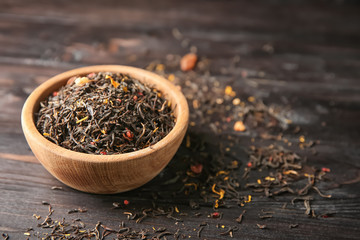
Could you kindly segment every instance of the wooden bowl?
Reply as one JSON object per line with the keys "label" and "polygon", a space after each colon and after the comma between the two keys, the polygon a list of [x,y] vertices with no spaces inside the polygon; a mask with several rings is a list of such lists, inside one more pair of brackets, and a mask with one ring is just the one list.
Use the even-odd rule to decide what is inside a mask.
{"label": "wooden bowl", "polygon": [[[113,65],[100,65],[98,66],[92,66],[71,70],[55,76],[46,81],[33,91],[24,104],[22,111],[22,128],[27,141],[34,154],[41,163],[52,175],[65,184],[75,189],[86,192],[102,194],[117,193],[134,189],[146,183],[152,179],[165,167],[175,154],[181,143],[187,129],[189,113],[187,102],[182,93],[172,84],[161,76],[145,70],[127,66]],[[163,93],[165,98],[171,101],[175,107],[174,112],[176,119],[176,124],[166,137],[152,146],[144,149],[129,153],[109,155],[100,155],[81,153],[66,149],[51,142],[41,135],[35,125],[35,115],[38,111],[40,106],[40,102],[44,100],[53,92],[57,90],[66,83],[70,77],[78,75],[85,75],[93,72],[117,72],[127,74],[138,80],[159,90]]]}

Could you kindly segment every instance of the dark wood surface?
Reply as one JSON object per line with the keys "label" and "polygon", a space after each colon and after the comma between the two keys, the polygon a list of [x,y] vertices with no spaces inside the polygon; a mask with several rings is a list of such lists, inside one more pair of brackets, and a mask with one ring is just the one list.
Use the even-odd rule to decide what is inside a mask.
{"label": "dark wood surface", "polygon": [[[165,227],[173,234],[178,228],[186,239],[195,238],[201,222],[208,222],[201,235],[201,239],[225,239],[230,237],[221,235],[229,226],[236,226],[240,229],[233,234],[235,239],[359,239],[360,233],[360,18],[360,6],[353,1],[131,1],[121,3],[114,1],[76,1],[2,0],[0,7],[0,233],[8,233],[11,239],[27,239],[24,233],[29,226],[38,231],[33,213],[46,217],[48,208],[40,203],[45,200],[53,205],[55,219],[80,217],[89,227],[94,227],[98,221],[115,228],[123,221],[135,230]],[[181,158],[181,151],[166,170],[155,179],[142,188],[130,192],[114,195],[95,195],[79,192],[63,185],[55,179],[39,164],[29,148],[22,133],[20,119],[21,108],[26,98],[34,88],[53,75],[80,66],[98,64],[122,64],[144,67],[153,61],[165,62],[167,54],[182,55],[190,50],[172,35],[174,28],[178,28],[190,44],[197,47],[199,56],[208,58],[211,62],[211,72],[223,86],[231,84],[241,97],[252,95],[270,104],[274,103],[290,107],[289,116],[293,123],[300,126],[306,138],[321,141],[316,147],[318,154],[309,156],[308,163],[318,167],[326,166],[331,169],[331,181],[322,188],[333,197],[328,199],[316,197],[311,206],[318,213],[333,213],[327,218],[311,218],[304,214],[304,206],[300,203],[285,209],[283,205],[290,202],[292,196],[284,195],[276,198],[254,197],[253,201],[244,207],[247,211],[241,224],[235,221],[244,208],[236,206],[218,209],[224,216],[220,220],[206,217],[215,210],[205,204],[198,210],[189,209],[187,196],[182,195],[172,198],[160,198],[155,202],[165,208],[177,206],[181,212],[189,214],[180,222],[161,216],[147,219],[138,224],[127,220],[123,209],[112,209],[112,202],[131,201],[128,210],[140,213],[143,207],[151,207],[154,193],[170,190],[160,184],[171,178],[181,165],[176,160]],[[198,134],[208,134],[207,139],[218,141],[205,127],[189,129]],[[274,217],[270,219],[259,219],[260,210],[275,211]],[[250,135],[238,135],[241,146],[249,145]],[[67,211],[84,206],[89,211],[70,215]],[[240,60],[236,68],[227,68],[234,57],[239,56]],[[244,165],[248,160],[239,146],[239,159]],[[257,224],[267,224],[267,229],[258,229]],[[51,186],[61,186],[64,190],[52,190]],[[298,138],[289,136],[290,141],[296,142]],[[297,228],[289,228],[289,224],[298,224]],[[192,217],[197,212],[203,214],[198,217]]]}

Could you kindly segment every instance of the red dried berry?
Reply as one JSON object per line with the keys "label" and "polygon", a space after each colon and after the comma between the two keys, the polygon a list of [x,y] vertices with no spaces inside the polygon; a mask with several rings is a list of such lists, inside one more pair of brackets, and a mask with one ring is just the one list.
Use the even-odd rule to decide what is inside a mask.
{"label": "red dried berry", "polygon": [[191,165],[190,168],[192,172],[196,174],[200,174],[201,173],[203,169],[203,165],[199,163],[195,165]]}
{"label": "red dried berry", "polygon": [[129,129],[126,133],[126,136],[131,139],[135,136],[134,135]]}
{"label": "red dried berry", "polygon": [[212,218],[219,218],[220,217],[220,213],[218,212],[213,212],[211,215]]}
{"label": "red dried berry", "polygon": [[96,75],[97,74],[93,72],[93,73],[88,74],[87,77],[90,78],[94,78]]}
{"label": "red dried berry", "polygon": [[327,173],[331,171],[329,168],[323,167],[321,170],[321,171],[326,172],[327,172]]}
{"label": "red dried berry", "polygon": [[107,155],[107,152],[103,151],[99,153],[102,155]]}
{"label": "red dried berry", "polygon": [[125,200],[124,201],[124,205],[128,205],[130,202],[131,201]]}
{"label": "red dried berry", "polygon": [[247,167],[250,167],[248,168],[252,167],[252,163],[250,162],[248,162],[247,165]]}

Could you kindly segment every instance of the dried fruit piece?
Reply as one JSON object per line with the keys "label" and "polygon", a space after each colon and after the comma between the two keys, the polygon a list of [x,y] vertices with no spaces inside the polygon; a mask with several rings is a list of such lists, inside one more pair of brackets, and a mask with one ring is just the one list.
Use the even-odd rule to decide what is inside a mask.
{"label": "dried fruit piece", "polygon": [[134,135],[129,129],[126,133],[126,136],[131,139],[135,136]]}
{"label": "dried fruit piece", "polygon": [[86,85],[85,84],[90,82],[91,80],[89,78],[85,77],[79,77],[75,79],[75,84],[78,86]]}
{"label": "dried fruit piece", "polygon": [[213,218],[219,218],[220,217],[220,213],[218,212],[213,212],[213,214],[212,212],[210,216]]}
{"label": "dried fruit piece", "polygon": [[199,163],[200,164],[193,165],[192,164],[190,168],[192,172],[196,174],[200,174],[202,172],[203,166],[203,165]]}
{"label": "dried fruit piece", "polygon": [[182,71],[188,71],[192,70],[195,66],[198,59],[197,55],[193,53],[189,53],[185,55],[181,58],[180,65]]}
{"label": "dried fruit piece", "polygon": [[246,130],[246,128],[243,122],[241,121],[237,121],[234,125],[234,130],[236,131],[240,131],[242,132]]}

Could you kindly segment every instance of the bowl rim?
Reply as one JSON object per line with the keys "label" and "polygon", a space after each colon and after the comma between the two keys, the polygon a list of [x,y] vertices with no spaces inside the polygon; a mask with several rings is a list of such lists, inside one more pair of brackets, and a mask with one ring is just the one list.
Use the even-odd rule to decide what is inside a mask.
{"label": "bowl rim", "polygon": [[[134,67],[122,65],[93,65],[74,69],[56,75],[50,78],[36,88],[28,97],[23,106],[21,117],[22,128],[24,133],[26,132],[31,138],[37,141],[37,144],[49,151],[63,157],[85,162],[92,162],[96,163],[109,162],[115,162],[131,160],[147,156],[165,147],[169,144],[176,140],[178,136],[182,134],[187,129],[189,118],[189,110],[187,101],[182,92],[177,87],[161,76],[152,72],[142,69]],[[80,75],[85,75],[94,72],[107,72],[124,73],[126,74],[139,76],[142,78],[147,78],[156,85],[161,85],[163,89],[167,89],[165,95],[172,95],[176,102],[175,102],[177,110],[176,122],[172,130],[162,139],[150,147],[127,153],[123,153],[107,155],[93,154],[78,152],[60,146],[48,140],[40,133],[36,127],[34,119],[34,112],[41,95],[50,87],[68,79],[73,76]],[[137,80],[142,81],[142,79]]]}

